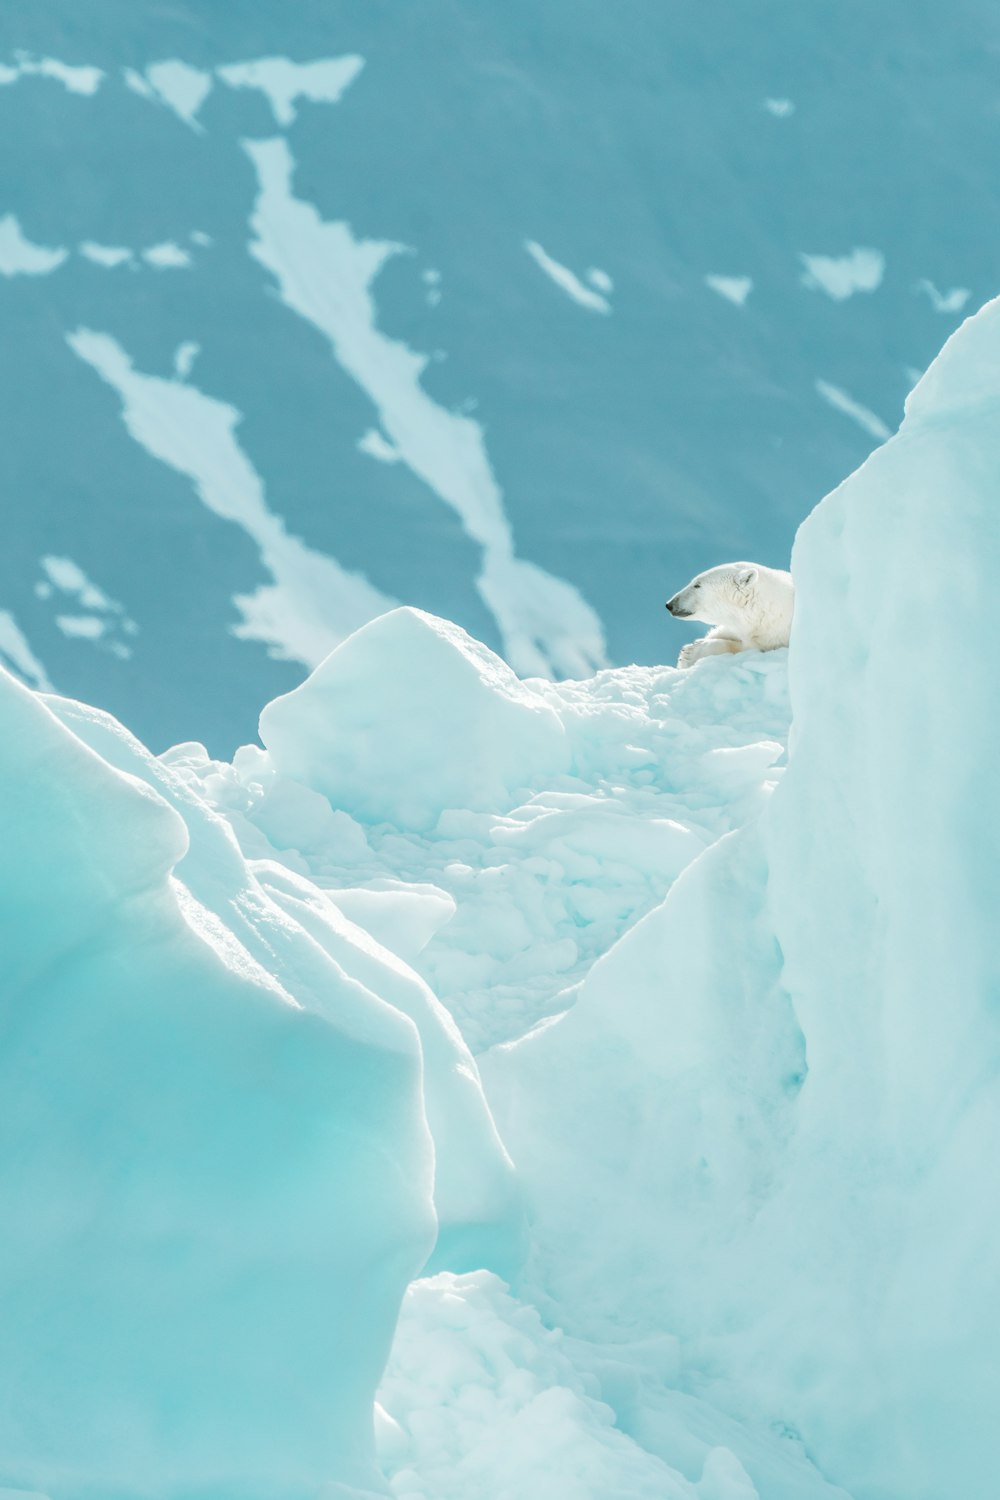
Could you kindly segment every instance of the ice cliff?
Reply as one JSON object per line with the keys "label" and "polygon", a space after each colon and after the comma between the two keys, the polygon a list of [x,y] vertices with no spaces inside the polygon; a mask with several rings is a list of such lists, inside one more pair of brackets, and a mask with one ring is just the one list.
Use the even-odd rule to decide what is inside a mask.
{"label": "ice cliff", "polygon": [[902,430],[816,509],[795,542],[797,613],[791,651],[706,660],[691,671],[625,667],[582,682],[523,681],[458,628],[415,610],[396,610],[361,629],[261,717],[261,742],[220,763],[193,743],[154,757],[107,714],[0,679],[3,991],[0,1054],[0,1484],[62,1500],[153,1496],[221,1500],[390,1493],[404,1500],[962,1500],[995,1486],[997,1274],[992,1169],[1000,1144],[995,914],[1000,803],[992,764],[993,688],[987,612],[1000,559],[1000,302],[962,326],[911,396]]}

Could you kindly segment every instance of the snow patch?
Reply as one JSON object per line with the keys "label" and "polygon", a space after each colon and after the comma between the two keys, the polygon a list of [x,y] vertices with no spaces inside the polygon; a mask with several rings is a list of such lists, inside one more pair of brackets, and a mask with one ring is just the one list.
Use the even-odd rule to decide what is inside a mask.
{"label": "snow patch", "polygon": [[97,640],[103,636],[107,627],[105,621],[99,617],[91,615],[79,616],[58,615],[55,623],[66,637]]}
{"label": "snow patch", "polygon": [[9,611],[0,610],[0,655],[7,666],[19,674],[29,686],[44,691],[54,691],[44,667],[34,654],[26,637]]}
{"label": "snow patch", "polygon": [[525,240],[524,247],[535,262],[550,279],[576,303],[590,310],[604,314],[610,314],[612,309],[607,297],[585,285],[571,270],[548,255],[541,245],[532,240]]}
{"label": "snow patch", "polygon": [[392,606],[393,601],[373,588],[363,576],[347,572],[328,556],[312,551],[300,539],[288,535],[283,521],[267,508],[263,483],[236,440],[235,430],[242,417],[234,407],[208,396],[182,379],[167,380],[138,372],[121,346],[108,335],[81,329],[68,337],[70,348],[119,393],[127,430],[151,455],[190,479],[201,502],[213,513],[241,527],[254,540],[273,583],[234,600],[244,619],[233,634],[266,643],[274,656],[313,666],[356,627]]}
{"label": "snow patch", "polygon": [[187,380],[190,375],[202,346],[196,341],[187,341],[180,344],[175,352],[174,359],[174,371],[178,380],[183,381]]}
{"label": "snow patch", "polygon": [[172,241],[164,241],[141,251],[142,260],[157,269],[186,268],[192,266],[192,258],[189,252]]}
{"label": "snow patch", "polygon": [[299,64],[283,57],[266,58],[223,66],[217,69],[218,76],[231,88],[252,88],[263,92],[268,99],[278,125],[287,128],[294,123],[297,114],[296,103],[301,98],[311,102],[336,104],[364,67],[364,59],[356,54],[346,56]]}
{"label": "snow patch", "polygon": [[870,435],[880,441],[884,441],[892,435],[891,429],[871,410],[855,400],[841,388],[818,378],[815,384],[817,392],[832,407],[848,416]]}
{"label": "snow patch", "polygon": [[10,85],[20,78],[33,76],[52,79],[60,83],[69,92],[89,97],[96,93],[105,75],[101,68],[85,65],[70,65],[50,57],[34,59],[25,53],[18,51],[16,67],[0,64],[0,85]]}
{"label": "snow patch", "polygon": [[394,242],[357,240],[346,222],[323,222],[313,206],[292,194],[293,159],[284,138],[243,143],[257,171],[259,191],[252,220],[251,254],[275,276],[283,302],[327,336],[338,363],[374,401],[382,430],[405,464],[457,513],[467,534],[484,549],[479,591],[496,619],[508,659],[523,675],[585,674],[606,660],[603,630],[597,616],[572,585],[517,557],[500,490],[488,460],[482,427],[467,416],[441,408],[425,391],[420,380],[429,358],[378,331],[371,287],[381,268],[404,248]]}
{"label": "snow patch", "polygon": [[85,258],[98,265],[110,269],[133,261],[133,252],[126,247],[114,246],[107,246],[91,241],[84,241],[78,247],[79,253]]}
{"label": "snow patch", "polygon": [[146,78],[158,97],[174,112],[181,121],[193,129],[200,132],[205,128],[195,118],[213,86],[213,74],[174,59],[151,64],[146,69]]}
{"label": "snow patch", "polygon": [[719,295],[737,306],[742,307],[745,303],[753,287],[753,279],[746,276],[730,276],[709,274],[704,277],[705,284]]}
{"label": "snow patch", "polygon": [[886,261],[881,252],[868,248],[856,248],[850,254],[838,257],[801,253],[800,258],[805,267],[800,283],[809,289],[822,291],[834,301],[843,301],[860,292],[872,293],[882,284]]}
{"label": "snow patch", "polygon": [[962,311],[972,294],[969,289],[958,287],[953,288],[946,292],[940,292],[932,281],[925,278],[916,283],[916,290],[926,293],[935,311],[944,314],[955,314]]}
{"label": "snow patch", "polygon": [[375,429],[369,429],[358,441],[358,449],[379,461],[388,464],[394,464],[400,462],[402,456],[396,448],[386,440],[384,436]]}
{"label": "snow patch", "polygon": [[66,260],[69,253],[65,248],[51,249],[34,244],[24,236],[18,218],[11,213],[0,217],[0,274],[10,277],[21,274],[32,275],[46,275],[54,271]]}
{"label": "snow patch", "polygon": [[762,108],[774,117],[780,119],[789,118],[795,111],[796,105],[789,99],[785,98],[769,97],[764,100]]}

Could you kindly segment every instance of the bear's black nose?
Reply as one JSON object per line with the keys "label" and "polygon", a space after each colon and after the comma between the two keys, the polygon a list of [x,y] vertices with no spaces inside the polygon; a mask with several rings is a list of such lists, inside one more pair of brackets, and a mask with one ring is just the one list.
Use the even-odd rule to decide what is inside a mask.
{"label": "bear's black nose", "polygon": [[677,606],[677,600],[679,596],[674,596],[671,600],[667,601],[665,608],[673,615],[679,618],[685,618],[688,613]]}

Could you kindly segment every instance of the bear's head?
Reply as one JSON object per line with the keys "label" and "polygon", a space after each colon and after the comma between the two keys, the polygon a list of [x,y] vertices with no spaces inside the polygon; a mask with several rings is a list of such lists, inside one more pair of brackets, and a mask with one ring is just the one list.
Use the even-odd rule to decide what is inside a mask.
{"label": "bear's head", "polygon": [[759,572],[757,565],[741,562],[720,565],[698,575],[666,603],[667,610],[677,618],[691,619],[714,625],[739,629],[746,624],[748,610],[753,604]]}

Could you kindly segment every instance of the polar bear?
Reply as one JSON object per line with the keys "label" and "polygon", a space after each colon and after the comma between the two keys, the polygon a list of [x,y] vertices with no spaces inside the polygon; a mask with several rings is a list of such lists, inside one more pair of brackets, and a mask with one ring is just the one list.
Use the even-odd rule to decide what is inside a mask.
{"label": "polar bear", "polygon": [[794,603],[794,589],[791,573],[751,563],[735,562],[719,565],[698,575],[665,604],[674,617],[703,621],[715,627],[708,635],[683,646],[678,659],[678,667],[687,668],[705,656],[755,649],[766,651],[788,646]]}

